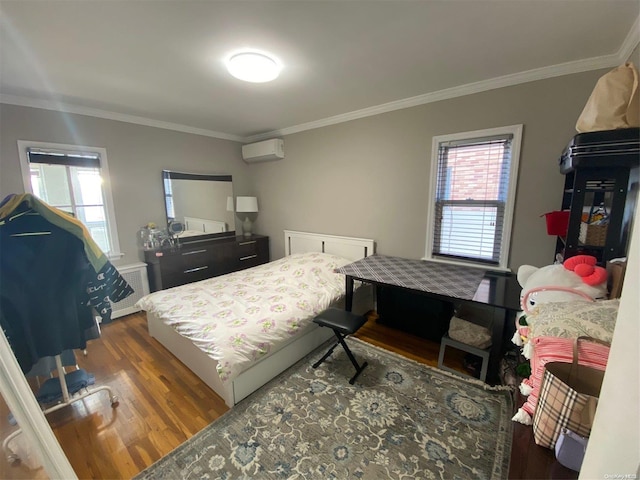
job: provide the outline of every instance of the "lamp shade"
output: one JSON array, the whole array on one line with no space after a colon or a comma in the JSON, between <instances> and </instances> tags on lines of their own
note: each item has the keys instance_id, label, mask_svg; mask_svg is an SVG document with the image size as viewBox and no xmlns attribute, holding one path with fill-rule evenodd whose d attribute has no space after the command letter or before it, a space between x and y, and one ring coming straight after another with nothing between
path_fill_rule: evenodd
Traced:
<instances>
[{"instance_id":1,"label":"lamp shade","mask_svg":"<svg viewBox=\"0 0 640 480\"><path fill-rule=\"evenodd\" d=\"M258 206L257 197L243 196L238 196L236 204L236 211L240 213L243 212L258 212Z\"/></svg>"}]
</instances>

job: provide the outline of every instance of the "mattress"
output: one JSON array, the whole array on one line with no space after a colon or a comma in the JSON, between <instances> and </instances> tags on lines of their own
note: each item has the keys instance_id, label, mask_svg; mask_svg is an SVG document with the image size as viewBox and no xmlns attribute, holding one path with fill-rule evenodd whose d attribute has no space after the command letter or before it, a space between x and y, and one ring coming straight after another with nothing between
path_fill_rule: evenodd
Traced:
<instances>
[{"instance_id":1,"label":"mattress","mask_svg":"<svg viewBox=\"0 0 640 480\"><path fill-rule=\"evenodd\" d=\"M230 382L249 366L312 327L311 319L343 295L345 286L344 276L333 271L351 261L335 255L314 252L292 255L270 263L225 275L153 293L142 298L136 303L140 308L153 314L217 362L217 370L222 382Z\"/></svg>"}]
</instances>

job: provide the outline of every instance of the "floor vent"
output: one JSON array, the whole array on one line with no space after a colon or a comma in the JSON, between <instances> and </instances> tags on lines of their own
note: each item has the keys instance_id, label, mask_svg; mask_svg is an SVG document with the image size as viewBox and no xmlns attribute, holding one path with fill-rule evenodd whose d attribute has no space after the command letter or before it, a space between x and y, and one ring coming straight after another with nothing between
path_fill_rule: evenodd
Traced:
<instances>
[{"instance_id":1,"label":"floor vent","mask_svg":"<svg viewBox=\"0 0 640 480\"><path fill-rule=\"evenodd\" d=\"M116 267L121 276L126 280L135 292L121 301L112 304L112 319L140 311L140 308L135 307L136 302L145 295L149 293L149 286L146 265L145 263L140 262L134 264Z\"/></svg>"}]
</instances>

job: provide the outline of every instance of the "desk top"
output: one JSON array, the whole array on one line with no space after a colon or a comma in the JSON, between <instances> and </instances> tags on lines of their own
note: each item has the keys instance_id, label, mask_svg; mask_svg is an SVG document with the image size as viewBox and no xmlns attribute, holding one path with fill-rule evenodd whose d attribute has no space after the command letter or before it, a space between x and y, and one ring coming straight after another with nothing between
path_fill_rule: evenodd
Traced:
<instances>
[{"instance_id":1,"label":"desk top","mask_svg":"<svg viewBox=\"0 0 640 480\"><path fill-rule=\"evenodd\" d=\"M358 280L385 285L389 285L450 298L471 301L516 311L520 309L519 301L520 289L514 274L488 271L478 268L390 256L373 255L336 269L336 271Z\"/></svg>"}]
</instances>

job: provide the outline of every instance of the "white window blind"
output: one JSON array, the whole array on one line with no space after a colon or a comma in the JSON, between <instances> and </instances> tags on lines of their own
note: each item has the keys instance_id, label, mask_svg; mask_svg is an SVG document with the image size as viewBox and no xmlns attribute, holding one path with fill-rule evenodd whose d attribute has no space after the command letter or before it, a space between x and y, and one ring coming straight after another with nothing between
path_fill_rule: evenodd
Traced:
<instances>
[{"instance_id":1,"label":"white window blind","mask_svg":"<svg viewBox=\"0 0 640 480\"><path fill-rule=\"evenodd\" d=\"M514 133L507 132L491 135L462 138L458 135L454 138L438 137L434 204L432 208L431 243L430 258L485 264L505 267L505 248L510 232L512 206L511 181L514 166L513 157Z\"/></svg>"}]
</instances>

